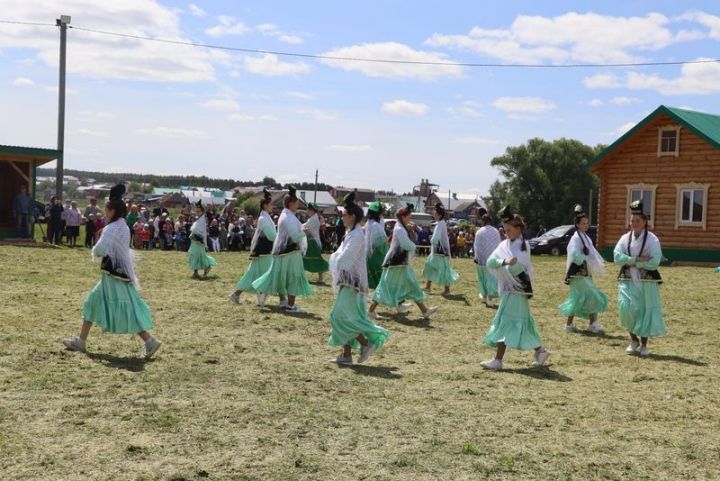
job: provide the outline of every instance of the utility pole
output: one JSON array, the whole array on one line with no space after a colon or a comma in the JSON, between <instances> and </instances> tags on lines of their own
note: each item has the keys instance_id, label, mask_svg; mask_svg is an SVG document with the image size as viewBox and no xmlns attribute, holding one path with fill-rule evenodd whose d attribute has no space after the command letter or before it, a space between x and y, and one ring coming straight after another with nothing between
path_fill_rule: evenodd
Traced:
<instances>
[{"instance_id":1,"label":"utility pole","mask_svg":"<svg viewBox=\"0 0 720 481\"><path fill-rule=\"evenodd\" d=\"M60 19L56 19L56 24L60 29L60 50L58 106L58 131L57 146L58 156L56 164L56 196L61 199L63 195L64 163L64 142L65 120L65 101L66 79L66 51L67 25L71 22L71 17L66 15L61 15Z\"/></svg>"},{"instance_id":2,"label":"utility pole","mask_svg":"<svg viewBox=\"0 0 720 481\"><path fill-rule=\"evenodd\" d=\"M315 187L313 203L315 203L317 202L317 198L318 180L318 169L316 169L315 178Z\"/></svg>"}]
</instances>

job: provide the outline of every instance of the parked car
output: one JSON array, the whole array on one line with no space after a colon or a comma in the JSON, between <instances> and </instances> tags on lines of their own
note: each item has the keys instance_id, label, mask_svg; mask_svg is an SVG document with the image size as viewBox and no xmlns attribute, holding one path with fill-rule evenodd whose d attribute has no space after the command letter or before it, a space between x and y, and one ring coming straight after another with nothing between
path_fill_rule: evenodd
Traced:
<instances>
[{"instance_id":1,"label":"parked car","mask_svg":"<svg viewBox=\"0 0 720 481\"><path fill-rule=\"evenodd\" d=\"M551 229L541 236L530 239L528 243L531 249L531 253L536 255L541 254L550 254L555 256L566 255L567 251L567 247L572 236L575 232L575 225L563 225ZM587 232L594 245L596 241L597 226L591 226Z\"/></svg>"}]
</instances>

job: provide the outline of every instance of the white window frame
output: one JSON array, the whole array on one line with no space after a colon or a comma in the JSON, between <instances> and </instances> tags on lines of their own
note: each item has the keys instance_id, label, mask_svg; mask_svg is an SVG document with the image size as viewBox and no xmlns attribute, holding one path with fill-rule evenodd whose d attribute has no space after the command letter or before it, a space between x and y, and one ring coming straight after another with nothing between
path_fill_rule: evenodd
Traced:
<instances>
[{"instance_id":1,"label":"white window frame","mask_svg":"<svg viewBox=\"0 0 720 481\"><path fill-rule=\"evenodd\" d=\"M689 182L691 183L676 184L677 193L676 198L676 210L675 229L682 227L701 227L704 231L707 227L707 213L709 204L708 199L708 192L711 184L702 184L694 182ZM693 191L698 190L703 191L703 204L702 221L682 221L682 212L683 192L689 190Z\"/></svg>"},{"instance_id":2,"label":"white window frame","mask_svg":"<svg viewBox=\"0 0 720 481\"><path fill-rule=\"evenodd\" d=\"M627 191L627 199L626 203L627 207L627 225L629 225L631 220L632 215L629 207L632 201L632 197L631 195L632 191L650 191L652 196L652 203L650 211L650 219L648 225L652 229L654 226L655 215L657 196L656 198L657 185L654 185L641 183L639 184L634 184L626 185Z\"/></svg>"},{"instance_id":3,"label":"white window frame","mask_svg":"<svg viewBox=\"0 0 720 481\"><path fill-rule=\"evenodd\" d=\"M667 156L671 156L678 157L680 148L680 135L681 125L666 125L658 128L658 136L657 153L657 157ZM668 131L672 131L676 132L676 143L674 152L664 152L661 150L662 146L662 133Z\"/></svg>"}]
</instances>

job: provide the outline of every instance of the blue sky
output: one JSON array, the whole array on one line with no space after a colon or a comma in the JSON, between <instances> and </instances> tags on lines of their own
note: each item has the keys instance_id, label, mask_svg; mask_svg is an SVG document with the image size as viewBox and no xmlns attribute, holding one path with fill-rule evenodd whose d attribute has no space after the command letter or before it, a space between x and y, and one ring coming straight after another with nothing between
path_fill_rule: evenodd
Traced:
<instances>
[{"instance_id":1,"label":"blue sky","mask_svg":"<svg viewBox=\"0 0 720 481\"><path fill-rule=\"evenodd\" d=\"M337 62L197 48L112 37L79 30L69 30L66 167L89 170L192 174L260 180L265 174L286 182L312 180L316 167L325 183L407 191L423 177L454 191L484 194L498 173L488 163L507 148L533 138L575 138L592 145L611 142L660 104L719 113L720 66L716 63L658 67L522 69L444 67ZM720 43L720 10L715 2L675 2L663 1L607 2L519 1L494 4L474 1L250 2L225 1L195 2L128 0L121 2L0 0L0 19L54 23L55 14L71 14L73 26L153 37L254 49L373 58L513 64L586 64L692 60L716 57ZM53 147L56 141L58 32L55 28L0 25L0 106L0 144Z\"/></svg>"}]
</instances>

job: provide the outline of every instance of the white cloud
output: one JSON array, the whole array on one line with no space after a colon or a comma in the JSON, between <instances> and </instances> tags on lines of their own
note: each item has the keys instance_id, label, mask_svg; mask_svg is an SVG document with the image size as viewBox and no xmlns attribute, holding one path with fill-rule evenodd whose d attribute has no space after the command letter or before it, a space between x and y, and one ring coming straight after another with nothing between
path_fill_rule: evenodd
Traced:
<instances>
[{"instance_id":1,"label":"white cloud","mask_svg":"<svg viewBox=\"0 0 720 481\"><path fill-rule=\"evenodd\" d=\"M294 63L283 62L279 60L278 56L274 54L265 54L261 57L245 56L244 61L244 69L252 73L267 76L286 76L291 75L295 76L309 73L311 69L310 65L302 62Z\"/></svg>"},{"instance_id":2,"label":"white cloud","mask_svg":"<svg viewBox=\"0 0 720 481\"><path fill-rule=\"evenodd\" d=\"M416 116L424 115L429 111L429 107L425 104L421 103L415 103L404 100L395 100L395 101L383 103L381 110L383 112L395 115Z\"/></svg>"},{"instance_id":3,"label":"white cloud","mask_svg":"<svg viewBox=\"0 0 720 481\"><path fill-rule=\"evenodd\" d=\"M453 140L454 143L461 144L489 145L493 145L502 143L504 142L500 140L481 137L465 136L467 137L458 137Z\"/></svg>"},{"instance_id":4,"label":"white cloud","mask_svg":"<svg viewBox=\"0 0 720 481\"><path fill-rule=\"evenodd\" d=\"M483 115L479 108L482 105L480 103L473 101L464 101L461 106L453 107L448 107L446 110L448 113L459 116L472 117L480 117Z\"/></svg>"},{"instance_id":5,"label":"white cloud","mask_svg":"<svg viewBox=\"0 0 720 481\"><path fill-rule=\"evenodd\" d=\"M349 61L325 59L321 61L329 66L349 71L360 72L367 76L372 77L430 79L460 77L463 73L463 67L454 65L430 65L387 63L360 61ZM340 48L321 54L326 56L361 59L371 59L398 60L416 62L449 62L445 55L438 53L415 50L403 44L394 42L370 43Z\"/></svg>"},{"instance_id":6,"label":"white cloud","mask_svg":"<svg viewBox=\"0 0 720 481\"><path fill-rule=\"evenodd\" d=\"M371 145L330 145L326 147L326 150L338 152L348 152L352 153L367 152L372 150Z\"/></svg>"},{"instance_id":7,"label":"white cloud","mask_svg":"<svg viewBox=\"0 0 720 481\"><path fill-rule=\"evenodd\" d=\"M25 87L34 86L34 81L28 78L21 77L17 77L12 83L13 86L20 87Z\"/></svg>"},{"instance_id":8,"label":"white cloud","mask_svg":"<svg viewBox=\"0 0 720 481\"><path fill-rule=\"evenodd\" d=\"M193 16L202 17L206 16L206 12L201 8L196 5L191 3L192 4L189 4L188 8L190 12Z\"/></svg>"},{"instance_id":9,"label":"white cloud","mask_svg":"<svg viewBox=\"0 0 720 481\"><path fill-rule=\"evenodd\" d=\"M304 42L304 40L300 35L287 33L281 30L280 30L278 26L274 24L267 23L255 26L256 30L260 32L264 36L277 38L279 41L290 44L300 44Z\"/></svg>"},{"instance_id":10,"label":"white cloud","mask_svg":"<svg viewBox=\"0 0 720 481\"><path fill-rule=\"evenodd\" d=\"M75 131L79 134L90 136L101 137L107 137L108 133L107 132L95 131L90 129L82 128Z\"/></svg>"},{"instance_id":11,"label":"white cloud","mask_svg":"<svg viewBox=\"0 0 720 481\"><path fill-rule=\"evenodd\" d=\"M315 97L311 94L295 91L286 92L288 96L303 100L313 100Z\"/></svg>"},{"instance_id":12,"label":"white cloud","mask_svg":"<svg viewBox=\"0 0 720 481\"><path fill-rule=\"evenodd\" d=\"M617 88L622 86L622 82L616 75L612 74L597 74L592 76L583 78L583 84L588 88Z\"/></svg>"},{"instance_id":13,"label":"white cloud","mask_svg":"<svg viewBox=\"0 0 720 481\"><path fill-rule=\"evenodd\" d=\"M199 104L201 106L207 109L213 110L228 111L236 111L240 109L239 104L235 101L231 99L211 99L206 101Z\"/></svg>"},{"instance_id":14,"label":"white cloud","mask_svg":"<svg viewBox=\"0 0 720 481\"><path fill-rule=\"evenodd\" d=\"M700 11L690 11L692 12L687 12L679 17L678 20L696 22L704 26L709 28L708 34L711 39L720 40L720 17Z\"/></svg>"},{"instance_id":15,"label":"white cloud","mask_svg":"<svg viewBox=\"0 0 720 481\"><path fill-rule=\"evenodd\" d=\"M205 34L215 37L233 35L243 35L251 30L242 22L233 17L225 15L221 15L217 17L219 24L205 29Z\"/></svg>"},{"instance_id":16,"label":"white cloud","mask_svg":"<svg viewBox=\"0 0 720 481\"><path fill-rule=\"evenodd\" d=\"M215 80L214 63L226 61L227 53L196 48L183 48L165 43L144 41L138 39L115 37L74 29L68 31L69 42L68 74L103 79L122 79L167 82L195 82ZM187 40L180 28L180 12L176 9L164 6L153 0L124 0L120 2L100 2L93 0L68 0L62 4L70 12L81 16L73 19L95 29L175 40ZM21 25L4 25L0 32L0 49L29 49L37 52L38 57L50 68L57 69L58 53L58 37L56 29ZM48 12L57 12L58 3L54 0L2 0L3 11L12 12L13 18L48 23Z\"/></svg>"},{"instance_id":17,"label":"white cloud","mask_svg":"<svg viewBox=\"0 0 720 481\"><path fill-rule=\"evenodd\" d=\"M228 116L228 120L235 121L243 122L262 121L275 121L279 119L272 115L267 114L258 116L238 114L232 114Z\"/></svg>"},{"instance_id":18,"label":"white cloud","mask_svg":"<svg viewBox=\"0 0 720 481\"><path fill-rule=\"evenodd\" d=\"M627 105L636 104L642 102L642 100L638 98L634 97L620 96L616 96L618 97L613 97L609 102L616 105Z\"/></svg>"},{"instance_id":19,"label":"white cloud","mask_svg":"<svg viewBox=\"0 0 720 481\"><path fill-rule=\"evenodd\" d=\"M179 138L202 139L208 139L209 137L208 133L201 130L166 127L154 127L156 128L135 129L135 133L139 135L162 138L170 138L174 139Z\"/></svg>"},{"instance_id":20,"label":"white cloud","mask_svg":"<svg viewBox=\"0 0 720 481\"><path fill-rule=\"evenodd\" d=\"M443 47L474 52L495 58L504 63L520 63L535 64L546 63L559 64L572 62L587 63L620 63L642 60L640 53L656 51L674 43L689 39L688 35L676 36L668 27L670 20L662 14L650 13L642 17L617 17L588 13L583 14L569 12L560 16L550 17L518 15L508 29L484 29L476 26L468 34L460 35L434 33L424 44L434 47Z\"/></svg>"},{"instance_id":21,"label":"white cloud","mask_svg":"<svg viewBox=\"0 0 720 481\"><path fill-rule=\"evenodd\" d=\"M557 106L553 103L537 97L499 97L491 104L498 109L506 112L517 113L539 113L555 109Z\"/></svg>"},{"instance_id":22,"label":"white cloud","mask_svg":"<svg viewBox=\"0 0 720 481\"><path fill-rule=\"evenodd\" d=\"M588 102L588 105L592 107L596 107L601 106L603 105L603 101L599 99L595 98Z\"/></svg>"},{"instance_id":23,"label":"white cloud","mask_svg":"<svg viewBox=\"0 0 720 481\"><path fill-rule=\"evenodd\" d=\"M285 43L292 44L300 44L304 42L304 39L299 36L295 35L287 34L283 34L279 36L278 35L278 40Z\"/></svg>"},{"instance_id":24,"label":"white cloud","mask_svg":"<svg viewBox=\"0 0 720 481\"><path fill-rule=\"evenodd\" d=\"M332 121L337 120L338 116L334 114L318 109L302 109L297 111L297 113L306 116L310 117L316 120L323 121Z\"/></svg>"},{"instance_id":25,"label":"white cloud","mask_svg":"<svg viewBox=\"0 0 720 481\"><path fill-rule=\"evenodd\" d=\"M634 122L628 122L609 132L603 132L602 134L607 136L614 137L619 137L623 135L637 124Z\"/></svg>"}]
</instances>

